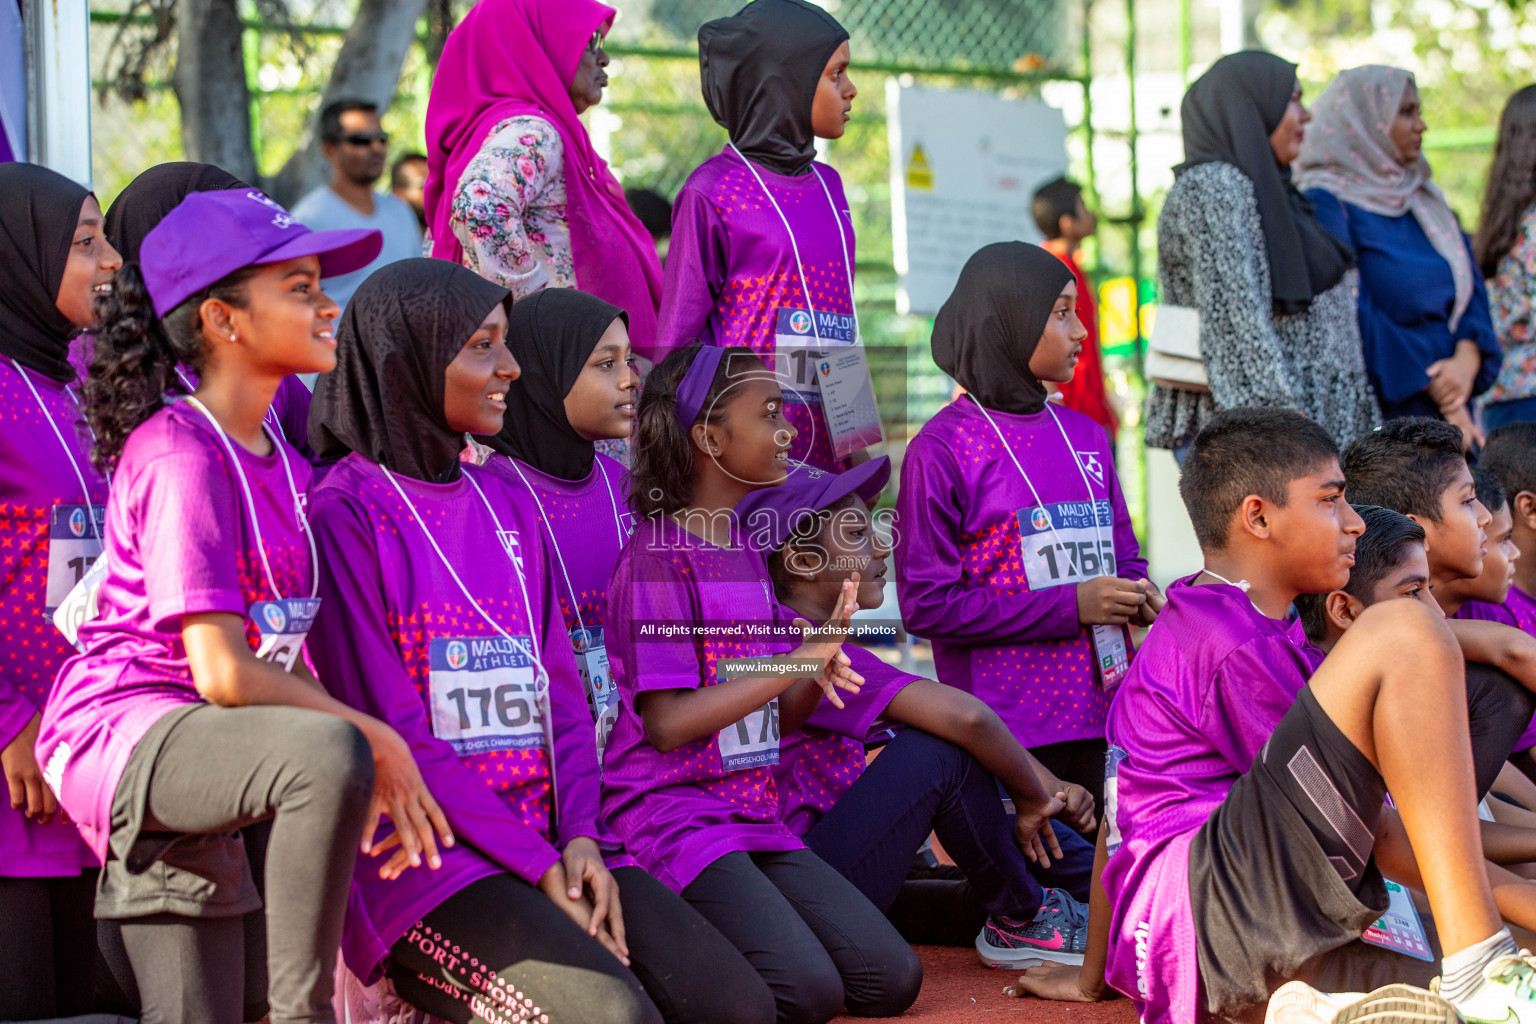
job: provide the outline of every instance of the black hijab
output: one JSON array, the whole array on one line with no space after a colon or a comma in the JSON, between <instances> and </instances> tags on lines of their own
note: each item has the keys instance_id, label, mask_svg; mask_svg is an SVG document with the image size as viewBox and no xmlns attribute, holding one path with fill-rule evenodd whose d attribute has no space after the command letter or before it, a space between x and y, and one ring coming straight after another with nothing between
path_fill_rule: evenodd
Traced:
<instances>
[{"instance_id":1,"label":"black hijab","mask_svg":"<svg viewBox=\"0 0 1536 1024\"><path fill-rule=\"evenodd\" d=\"M705 23L698 32L702 92L713 118L729 132L731 139L744 156L776 173L787 175L806 174L815 154L812 115L814 95L829 58L850 35L829 13L802 0L755 0L734 15Z\"/></svg>"},{"instance_id":2,"label":"black hijab","mask_svg":"<svg viewBox=\"0 0 1536 1024\"><path fill-rule=\"evenodd\" d=\"M570 425L563 402L605 332L617 318L629 323L626 312L592 295L573 289L547 288L515 303L509 317L507 344L519 364L521 375L510 384L504 426L498 435L478 439L500 453L511 456L555 478L572 481L584 480L592 470L595 447Z\"/></svg>"},{"instance_id":3,"label":"black hijab","mask_svg":"<svg viewBox=\"0 0 1536 1024\"><path fill-rule=\"evenodd\" d=\"M1296 65L1266 51L1250 50L1223 56L1188 89L1181 106L1185 162L1175 169L1176 174L1205 163L1222 162L1236 166L1253 184L1267 250L1274 313L1293 314L1306 310L1314 297L1335 286L1354 263L1354 253L1317 222L1313 207L1293 185L1290 167L1280 167L1268 138L1283 119L1296 83Z\"/></svg>"},{"instance_id":4,"label":"black hijab","mask_svg":"<svg viewBox=\"0 0 1536 1024\"><path fill-rule=\"evenodd\" d=\"M6 269L0 284L0 353L35 371L65 383L76 377L68 358L69 342L79 329L57 308L57 299L83 203L91 193L81 185L41 165L7 162L0 165L0 266Z\"/></svg>"},{"instance_id":5,"label":"black hijab","mask_svg":"<svg viewBox=\"0 0 1536 1024\"><path fill-rule=\"evenodd\" d=\"M309 437L318 462L330 462L354 451L394 472L431 483L457 480L463 436L448 426L444 413L446 369L493 308L508 299L510 292L447 260L413 258L390 264L373 273L358 288L339 321L336 367L318 379L309 418Z\"/></svg>"},{"instance_id":6,"label":"black hijab","mask_svg":"<svg viewBox=\"0 0 1536 1024\"><path fill-rule=\"evenodd\" d=\"M216 165L191 162L169 162L152 167L140 174L119 194L106 213L104 231L125 262L138 260L139 251L145 236L190 193L249 188L247 184Z\"/></svg>"},{"instance_id":7,"label":"black hijab","mask_svg":"<svg viewBox=\"0 0 1536 1024\"><path fill-rule=\"evenodd\" d=\"M933 361L986 409L1017 414L1035 414L1044 408L1048 391L1028 366L1061 292L1075 277L1065 263L1042 247L1022 242L1000 242L982 247L966 261L953 291L936 316L931 341Z\"/></svg>"}]
</instances>

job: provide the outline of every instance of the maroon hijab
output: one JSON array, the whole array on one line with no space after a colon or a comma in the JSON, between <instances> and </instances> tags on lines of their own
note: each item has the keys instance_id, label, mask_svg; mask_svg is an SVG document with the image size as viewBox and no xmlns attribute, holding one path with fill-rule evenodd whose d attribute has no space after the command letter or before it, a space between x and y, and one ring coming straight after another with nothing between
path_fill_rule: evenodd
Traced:
<instances>
[{"instance_id":1,"label":"maroon hijab","mask_svg":"<svg viewBox=\"0 0 1536 1024\"><path fill-rule=\"evenodd\" d=\"M463 252L450 227L452 196L467 167L498 123L516 115L536 115L549 121L562 137L568 218L575 271L580 288L628 312L634 351L651 356L663 275L651 237L629 208L620 185L594 148L584 125L580 122L568 90L593 32L610 28L616 11L596 0L480 0L449 35L434 78L426 121L429 171L425 187L425 205L432 232L434 256L459 262Z\"/></svg>"}]
</instances>

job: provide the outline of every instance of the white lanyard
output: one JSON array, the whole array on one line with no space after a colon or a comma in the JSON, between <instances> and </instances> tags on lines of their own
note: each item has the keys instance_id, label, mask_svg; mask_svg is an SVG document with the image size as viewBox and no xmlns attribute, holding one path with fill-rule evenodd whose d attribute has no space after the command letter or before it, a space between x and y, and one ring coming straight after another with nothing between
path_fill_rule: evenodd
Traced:
<instances>
[{"instance_id":1,"label":"white lanyard","mask_svg":"<svg viewBox=\"0 0 1536 1024\"><path fill-rule=\"evenodd\" d=\"M279 433L283 433L281 423L278 419L272 406L270 404L263 418L263 423L271 427ZM186 375L178 364L172 368L189 395L196 390L196 386Z\"/></svg>"},{"instance_id":2,"label":"white lanyard","mask_svg":"<svg viewBox=\"0 0 1536 1024\"><path fill-rule=\"evenodd\" d=\"M1086 474L1058 417L1048 401L1046 407L1061 434L1069 455L1077 466L1086 491L1095 532L1095 540L1102 552L1103 541L1096 501ZM1044 505L1030 479L998 426L986 408L972 396L967 394L993 428L1002 446L1029 488L1037 506ZM1051 520L1051 532L1059 546L1061 542L1055 526L1055 516Z\"/></svg>"},{"instance_id":3,"label":"white lanyard","mask_svg":"<svg viewBox=\"0 0 1536 1024\"><path fill-rule=\"evenodd\" d=\"M798 275L812 321L813 330L817 341L821 340L820 332L810 291L806 281L795 235L787 218L755 167L731 141L729 146L744 163L778 215L789 237L797 266ZM821 185L837 226L847 275L850 305L854 321L854 340L860 338L858 314L853 299L853 274L842 219L837 210L829 188L812 162L811 171Z\"/></svg>"},{"instance_id":4,"label":"white lanyard","mask_svg":"<svg viewBox=\"0 0 1536 1024\"><path fill-rule=\"evenodd\" d=\"M232 442L218 421L197 398L189 394L184 399L202 414L214 428L225 448L241 485L268 586L279 601L284 599L273 574L264 546L257 511L244 469ZM313 536L299 501L299 497L281 436L263 422L263 427L280 459L292 500L296 519L307 540L310 553L312 574L311 599L317 596L319 579L317 550Z\"/></svg>"},{"instance_id":5,"label":"white lanyard","mask_svg":"<svg viewBox=\"0 0 1536 1024\"><path fill-rule=\"evenodd\" d=\"M552 527L538 494L521 470L516 460L510 456L505 456L533 497L559 563L570 597L579 628L585 631L585 626L579 608L579 596L573 585ZM594 459L594 466L606 484L621 549L624 541L618 510L607 475L600 462Z\"/></svg>"},{"instance_id":6,"label":"white lanyard","mask_svg":"<svg viewBox=\"0 0 1536 1024\"><path fill-rule=\"evenodd\" d=\"M468 589L420 516L409 496L389 469L381 464L380 468L405 503L415 521L462 594L484 621L514 648L522 647L488 613ZM529 637L532 648L531 653L537 674L544 679L547 687L548 680L542 662L537 630L522 570L509 550L503 547L514 569L529 624ZM490 516L499 538L503 535L500 523L479 485L470 474L464 473L465 477L476 491Z\"/></svg>"},{"instance_id":7,"label":"white lanyard","mask_svg":"<svg viewBox=\"0 0 1536 1024\"><path fill-rule=\"evenodd\" d=\"M42 400L39 393L23 368L16 359L12 358L12 363L29 389L37 404L43 417L48 424L66 455L77 479L87 510L91 529L96 535L96 539L101 539L97 528L94 507L82 471L72 450L66 441L53 417ZM66 386L65 390L78 407L79 403Z\"/></svg>"}]
</instances>

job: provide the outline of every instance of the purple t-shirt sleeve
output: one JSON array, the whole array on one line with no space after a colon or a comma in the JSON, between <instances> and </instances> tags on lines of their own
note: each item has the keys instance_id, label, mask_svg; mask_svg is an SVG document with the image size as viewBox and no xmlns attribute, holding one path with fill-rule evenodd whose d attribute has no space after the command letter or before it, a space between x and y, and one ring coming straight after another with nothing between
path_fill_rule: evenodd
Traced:
<instances>
[{"instance_id":1,"label":"purple t-shirt sleeve","mask_svg":"<svg viewBox=\"0 0 1536 1024\"><path fill-rule=\"evenodd\" d=\"M902 672L885 662L872 652L855 644L843 644L843 650L849 657L853 669L864 677L865 681L858 694L841 693L845 708L840 709L827 700L821 700L808 719L805 725L851 738L860 743L869 743L875 725L897 694L906 686L920 677Z\"/></svg>"},{"instance_id":2,"label":"purple t-shirt sleeve","mask_svg":"<svg viewBox=\"0 0 1536 1024\"><path fill-rule=\"evenodd\" d=\"M960 511L967 503L962 492L963 477L951 452L942 444L919 435L910 443L903 467L897 507L899 532L895 556L900 606L908 629L921 637L977 645L996 646L1075 637L1082 631L1077 615L1076 584L1035 591L1004 593L990 586L967 587L961 582ZM1123 498L1116 516L1117 545L1121 540L1119 517L1124 511Z\"/></svg>"},{"instance_id":3,"label":"purple t-shirt sleeve","mask_svg":"<svg viewBox=\"0 0 1536 1024\"><path fill-rule=\"evenodd\" d=\"M321 606L308 646L320 679L337 699L389 724L407 741L429 791L441 806L456 837L530 884L535 884L559 855L537 831L515 820L506 804L459 758L450 744L433 736L421 696L407 674L399 649L389 631L376 543L366 514L352 504L354 500L329 489L316 501L311 521L321 565Z\"/></svg>"},{"instance_id":4,"label":"purple t-shirt sleeve","mask_svg":"<svg viewBox=\"0 0 1536 1024\"><path fill-rule=\"evenodd\" d=\"M151 629L176 633L180 616L217 612L245 615L247 609L237 553L245 549L244 531L250 527L235 516L250 517L249 504L241 494L226 456L215 447L219 442L211 436L158 456L138 475L128 518L137 537L142 564L155 570L143 574Z\"/></svg>"},{"instance_id":5,"label":"purple t-shirt sleeve","mask_svg":"<svg viewBox=\"0 0 1536 1024\"><path fill-rule=\"evenodd\" d=\"M685 633L676 639L651 639L639 632L648 626L665 624L684 625L698 621L698 612L692 601L692 588L671 560L644 553L635 556L629 582L632 616L629 627L641 637L633 646L635 686L638 692L674 689L696 690L703 684L699 656L693 638Z\"/></svg>"},{"instance_id":6,"label":"purple t-shirt sleeve","mask_svg":"<svg viewBox=\"0 0 1536 1024\"><path fill-rule=\"evenodd\" d=\"M686 346L696 340L714 341L709 321L726 276L727 231L710 199L697 189L684 187L675 200L659 315L657 360L673 349Z\"/></svg>"}]
</instances>

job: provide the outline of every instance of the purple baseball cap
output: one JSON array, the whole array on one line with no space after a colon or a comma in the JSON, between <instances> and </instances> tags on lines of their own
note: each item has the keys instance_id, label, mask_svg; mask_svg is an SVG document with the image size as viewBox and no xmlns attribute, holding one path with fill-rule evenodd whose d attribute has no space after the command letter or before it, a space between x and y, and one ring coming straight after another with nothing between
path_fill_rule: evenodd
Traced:
<instances>
[{"instance_id":1,"label":"purple baseball cap","mask_svg":"<svg viewBox=\"0 0 1536 1024\"><path fill-rule=\"evenodd\" d=\"M750 493L736 506L736 517L752 545L766 555L782 547L802 519L825 509L853 493L866 503L878 496L891 477L891 464L888 456L880 456L841 473L833 473L803 465L792 470L782 486L761 488Z\"/></svg>"},{"instance_id":2,"label":"purple baseball cap","mask_svg":"<svg viewBox=\"0 0 1536 1024\"><path fill-rule=\"evenodd\" d=\"M382 250L382 233L371 228L312 232L276 202L254 188L190 194L147 234L140 248L139 264L157 316L163 316L186 300L239 269L253 265L266 265L306 256L319 256L322 278L360 270L374 260Z\"/></svg>"}]
</instances>

